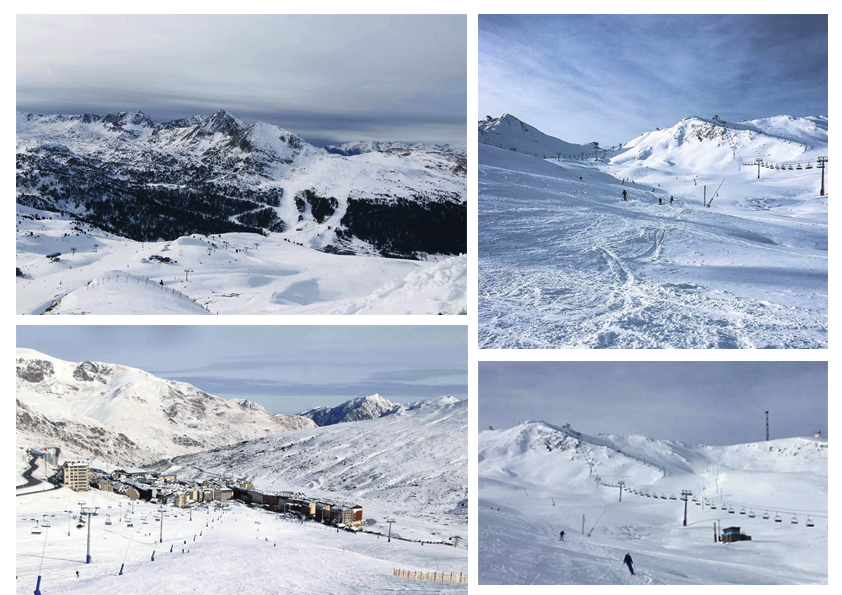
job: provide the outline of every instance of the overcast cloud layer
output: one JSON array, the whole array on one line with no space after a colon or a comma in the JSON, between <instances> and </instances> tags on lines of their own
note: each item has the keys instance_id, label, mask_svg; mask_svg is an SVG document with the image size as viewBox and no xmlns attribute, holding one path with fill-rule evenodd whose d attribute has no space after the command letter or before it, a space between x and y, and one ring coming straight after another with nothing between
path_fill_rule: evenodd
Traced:
<instances>
[{"instance_id":1,"label":"overcast cloud layer","mask_svg":"<svg viewBox=\"0 0 842 595\"><path fill-rule=\"evenodd\" d=\"M359 140L466 143L466 19L465 15L231 16L17 16L17 110L41 113L100 113L138 109L159 122L224 109L249 122L259 119L294 131L313 144Z\"/></svg>"},{"instance_id":2,"label":"overcast cloud layer","mask_svg":"<svg viewBox=\"0 0 842 595\"><path fill-rule=\"evenodd\" d=\"M583 143L597 141L606 146L629 141L644 132L671 126L684 117L696 116L736 121L784 114L796 116L828 115L828 15L593 15L523 16L479 15L479 119L508 112L551 135L570 142Z\"/></svg>"},{"instance_id":3,"label":"overcast cloud layer","mask_svg":"<svg viewBox=\"0 0 842 595\"><path fill-rule=\"evenodd\" d=\"M771 438L810 436L819 428L826 437L828 426L828 366L824 362L479 362L479 427L508 428L522 422L542 420L555 425L571 424L574 429L590 434L642 434L653 438L668 439L697 444L722 445L761 441L765 439L764 411L770 410Z\"/></svg>"},{"instance_id":4,"label":"overcast cloud layer","mask_svg":"<svg viewBox=\"0 0 842 595\"><path fill-rule=\"evenodd\" d=\"M336 405L346 400L376 393L399 403L448 395L467 399L467 329L463 326L132 326L50 326L17 326L17 346L35 349L51 356L75 362L88 360L120 364L138 368L164 378L188 382L207 392L226 398L248 398L263 405L272 413L295 413L320 405Z\"/></svg>"}]
</instances>

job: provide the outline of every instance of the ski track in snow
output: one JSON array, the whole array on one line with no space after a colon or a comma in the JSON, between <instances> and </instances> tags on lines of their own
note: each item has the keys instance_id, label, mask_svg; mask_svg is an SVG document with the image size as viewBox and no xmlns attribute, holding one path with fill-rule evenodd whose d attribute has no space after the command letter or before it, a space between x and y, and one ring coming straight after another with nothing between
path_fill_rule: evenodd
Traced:
<instances>
[{"instance_id":1,"label":"ski track in snow","mask_svg":"<svg viewBox=\"0 0 842 595\"><path fill-rule=\"evenodd\" d=\"M540 160L480 145L479 190L479 337L481 348L595 347L600 348L742 348L760 347L815 348L827 346L827 226L822 224L776 217L737 216L696 208L681 198L677 204L658 206L652 193L638 185L623 186L586 163L546 172ZM618 196L624 186L629 192L629 201L623 204ZM536 171L514 171L532 167L536 161Z\"/></svg>"}]
</instances>

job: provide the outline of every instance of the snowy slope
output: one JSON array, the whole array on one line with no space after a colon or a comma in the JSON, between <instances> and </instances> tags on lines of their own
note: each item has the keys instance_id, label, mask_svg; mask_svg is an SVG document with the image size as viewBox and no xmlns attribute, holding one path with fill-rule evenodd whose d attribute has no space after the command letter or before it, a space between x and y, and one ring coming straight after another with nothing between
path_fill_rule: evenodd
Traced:
<instances>
[{"instance_id":1,"label":"snowy slope","mask_svg":"<svg viewBox=\"0 0 842 595\"><path fill-rule=\"evenodd\" d=\"M314 426L310 420L296 416L275 416L265 411L249 408L206 393L186 383L164 380L137 369L119 365L94 362L68 362L28 349L18 348L16 356L17 420L16 431L19 459L23 461L29 448L46 446L62 448L62 461L78 457L95 459L104 465L137 465L154 461L164 457L194 452L253 438Z\"/></svg>"},{"instance_id":2,"label":"snowy slope","mask_svg":"<svg viewBox=\"0 0 842 595\"><path fill-rule=\"evenodd\" d=\"M17 278L17 313L22 314L274 314L464 314L467 306L467 257L461 256L408 260L374 256L358 257L323 252L278 234L230 234L182 237L172 242L138 242L121 238L70 217L17 205L17 265L25 276ZM52 263L45 255L61 252L60 261Z\"/></svg>"},{"instance_id":3,"label":"snowy slope","mask_svg":"<svg viewBox=\"0 0 842 595\"><path fill-rule=\"evenodd\" d=\"M83 496L89 506L100 506L99 515L91 518L91 564L85 564L87 531L76 528L72 515L78 512L79 493L64 489L15 499L16 573L15 593L21 595L33 593L38 575L42 575L41 589L44 594L112 595L119 593L165 593L169 595L186 595L212 589L220 593L290 594L301 595L376 593L466 593L467 586L414 581L393 577L393 568L438 572L467 573L467 549L400 541L341 531L312 522L302 523L235 503L224 511L199 509L191 516L185 511L168 509L162 533L155 518L158 506L136 501L133 515L126 497L94 490ZM30 534L34 518L41 520L45 514L52 525L39 535ZM110 513L112 525L105 524ZM133 520L133 527L126 526L129 519Z\"/></svg>"},{"instance_id":4,"label":"snowy slope","mask_svg":"<svg viewBox=\"0 0 842 595\"><path fill-rule=\"evenodd\" d=\"M374 419L398 411L402 406L385 398L378 394L352 399L334 407L321 406L299 413L300 416L312 419L317 426L324 426L347 422Z\"/></svg>"},{"instance_id":5,"label":"snowy slope","mask_svg":"<svg viewBox=\"0 0 842 595\"><path fill-rule=\"evenodd\" d=\"M479 144L479 337L483 347L622 347L733 348L757 347L820 348L827 346L827 196L820 197L818 169L771 170L745 166L759 152L764 158L802 163L826 153L826 119L775 119L730 125L690 117L669 129L644 134L600 161L549 160ZM703 197L714 198L709 209L703 206ZM628 192L628 202L622 202L621 191Z\"/></svg>"},{"instance_id":6,"label":"snowy slope","mask_svg":"<svg viewBox=\"0 0 842 595\"><path fill-rule=\"evenodd\" d=\"M828 444L820 440L793 438L721 447L693 445L638 436L584 435L567 426L557 427L541 422L526 422L508 430L482 431L479 437L479 584L794 584L827 582ZM713 522L723 527L740 526L753 540L726 545L713 543ZM688 526L683 528L681 490L693 491L688 504ZM635 561L637 576L631 577L621 562L627 551ZM565 543L559 543L558 531L567 532ZM619 499L620 482L624 482L622 503ZM805 526L809 516L815 526Z\"/></svg>"},{"instance_id":7,"label":"snowy slope","mask_svg":"<svg viewBox=\"0 0 842 595\"><path fill-rule=\"evenodd\" d=\"M545 134L536 128L509 114L505 114L498 118L487 117L487 119L478 123L478 143L483 144L540 157L546 158L553 157L558 154L565 155L586 152L590 155L594 150L594 144L581 145L567 142Z\"/></svg>"},{"instance_id":8,"label":"snowy slope","mask_svg":"<svg viewBox=\"0 0 842 595\"><path fill-rule=\"evenodd\" d=\"M413 145L410 149L360 152L347 156L332 154L312 146L293 132L260 121L249 125L222 109L208 117L196 116L164 123L155 122L141 112L117 112L106 115L44 115L17 113L17 203L35 208L71 214L121 237L142 241L173 240L184 235L240 232L273 233L316 249L408 257L466 252L466 170L464 153L432 145Z\"/></svg>"},{"instance_id":9,"label":"snowy slope","mask_svg":"<svg viewBox=\"0 0 842 595\"><path fill-rule=\"evenodd\" d=\"M342 500L349 504L362 504L366 510L365 516L383 520L383 515L394 515L428 525L462 527L467 523L467 401L443 397L422 401L386 416L370 420L342 423L277 435L173 459L170 464L159 466L186 478L201 478L211 476L250 477L258 490L305 492L308 496Z\"/></svg>"}]
</instances>

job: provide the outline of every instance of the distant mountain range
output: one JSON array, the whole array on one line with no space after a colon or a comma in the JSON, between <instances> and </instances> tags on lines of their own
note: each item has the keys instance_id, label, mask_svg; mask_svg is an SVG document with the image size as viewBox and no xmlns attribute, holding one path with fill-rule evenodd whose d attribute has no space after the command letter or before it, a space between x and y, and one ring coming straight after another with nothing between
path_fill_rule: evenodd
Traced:
<instances>
[{"instance_id":1,"label":"distant mountain range","mask_svg":"<svg viewBox=\"0 0 842 595\"><path fill-rule=\"evenodd\" d=\"M813 161L821 154L826 155L828 143L828 116L795 117L786 115L730 123L716 116L712 118L688 117L668 128L646 132L620 146L598 147L598 143L575 144L551 136L509 114L497 118L488 118L478 123L478 139L479 143L547 159L603 158L614 165L659 168L676 168L699 171L724 167L735 161L754 161L758 156L770 162Z\"/></svg>"},{"instance_id":2,"label":"distant mountain range","mask_svg":"<svg viewBox=\"0 0 842 595\"><path fill-rule=\"evenodd\" d=\"M173 240L184 235L234 232L277 233L293 231L309 245L328 252L356 253L373 251L388 256L414 257L427 254L458 254L467 252L466 153L445 146L390 143L353 143L319 150L293 132L260 121L249 125L222 109L209 116L197 115L158 124L141 111L72 115L41 115L17 112L17 203L35 208L66 213L116 235L140 241Z\"/></svg>"},{"instance_id":3,"label":"distant mountain range","mask_svg":"<svg viewBox=\"0 0 842 595\"><path fill-rule=\"evenodd\" d=\"M348 422L374 419L399 412L411 410L436 402L445 404L458 402L455 397L441 397L437 399L417 401L409 405L405 405L393 402L377 394L368 396L352 399L334 407L321 406L299 413L298 415L312 420L317 426L325 426Z\"/></svg>"}]
</instances>

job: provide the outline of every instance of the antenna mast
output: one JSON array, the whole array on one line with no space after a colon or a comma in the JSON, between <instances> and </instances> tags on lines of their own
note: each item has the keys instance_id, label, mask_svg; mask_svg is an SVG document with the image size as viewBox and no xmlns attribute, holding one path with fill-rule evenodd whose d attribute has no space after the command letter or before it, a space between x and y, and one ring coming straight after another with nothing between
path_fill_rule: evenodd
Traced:
<instances>
[{"instance_id":1,"label":"antenna mast","mask_svg":"<svg viewBox=\"0 0 842 595\"><path fill-rule=\"evenodd\" d=\"M766 441L769 441L769 410L765 411L766 421Z\"/></svg>"}]
</instances>

